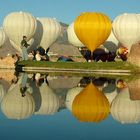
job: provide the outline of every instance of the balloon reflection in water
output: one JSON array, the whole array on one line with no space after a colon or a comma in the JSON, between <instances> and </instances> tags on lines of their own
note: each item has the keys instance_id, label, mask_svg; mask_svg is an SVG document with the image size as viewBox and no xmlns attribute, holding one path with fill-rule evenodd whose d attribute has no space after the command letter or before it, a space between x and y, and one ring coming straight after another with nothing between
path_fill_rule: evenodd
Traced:
<instances>
[{"instance_id":1,"label":"balloon reflection in water","mask_svg":"<svg viewBox=\"0 0 140 140\"><path fill-rule=\"evenodd\" d=\"M12 119L19 119L17 120L29 118L34 112L35 108L35 104L34 100L32 96L29 92L30 91L26 91L25 94L25 95L23 98L20 92L20 86L18 83L15 87L11 88L12 89L8 91L8 92L4 97L1 103L1 107L2 111L7 118Z\"/></svg>"},{"instance_id":2,"label":"balloon reflection in water","mask_svg":"<svg viewBox=\"0 0 140 140\"><path fill-rule=\"evenodd\" d=\"M131 100L130 98L129 89L127 88L125 88L120 91L120 92L113 101L111 107L111 113L114 119L122 123L122 124L127 123L136 123L140 122L140 100Z\"/></svg>"},{"instance_id":3,"label":"balloon reflection in water","mask_svg":"<svg viewBox=\"0 0 140 140\"><path fill-rule=\"evenodd\" d=\"M67 108L70 110L72 110L72 104L75 98L84 88L80 87L77 87L73 88L69 90L68 90L65 103Z\"/></svg>"},{"instance_id":4,"label":"balloon reflection in water","mask_svg":"<svg viewBox=\"0 0 140 140\"><path fill-rule=\"evenodd\" d=\"M108 100L107 99L102 92L100 92L91 82L87 87L78 94L75 98L72 105L72 112L75 117L80 121L85 122L99 122L105 119L109 114L110 109Z\"/></svg>"},{"instance_id":5,"label":"balloon reflection in water","mask_svg":"<svg viewBox=\"0 0 140 140\"><path fill-rule=\"evenodd\" d=\"M59 99L56 94L54 94L53 90L50 88L49 87L46 83L43 83L39 88L41 96L41 106L39 110L40 111L35 112L35 114L46 115L48 115L56 113L58 111L60 104Z\"/></svg>"}]
</instances>

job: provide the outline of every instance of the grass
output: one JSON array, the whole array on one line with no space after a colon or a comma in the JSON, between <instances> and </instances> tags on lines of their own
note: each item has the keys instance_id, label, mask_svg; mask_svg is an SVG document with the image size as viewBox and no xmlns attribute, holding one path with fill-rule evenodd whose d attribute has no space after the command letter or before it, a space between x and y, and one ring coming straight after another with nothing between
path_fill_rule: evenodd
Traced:
<instances>
[{"instance_id":1,"label":"grass","mask_svg":"<svg viewBox=\"0 0 140 140\"><path fill-rule=\"evenodd\" d=\"M21 61L17 64L27 67L45 67L50 68L69 69L73 69L96 70L131 70L131 75L118 75L112 74L114 75L109 74L105 74L89 73L85 73L67 72L69 73L63 72L54 72L56 71L49 72L49 76L50 75L65 75L74 76L72 75L79 76L84 76L89 77L87 76L102 77L115 78L120 79L124 79L126 81L130 81L138 78L140 76L138 76L140 72L140 68L136 66L130 64L126 62L97 62L99 63L93 62L88 63L86 62L61 62L37 61L33 61L27 60L29 61ZM47 74L48 72L43 72L43 74Z\"/></svg>"},{"instance_id":2,"label":"grass","mask_svg":"<svg viewBox=\"0 0 140 140\"><path fill-rule=\"evenodd\" d=\"M41 61L33 61L27 60L29 61L21 61L17 64L27 67L40 67L57 68L74 69L80 69L97 70L105 69L108 70L131 70L133 72L138 72L139 70L139 68L130 64L126 62L97 62L99 63L95 62L89 62L91 63L83 62L57 62Z\"/></svg>"}]
</instances>

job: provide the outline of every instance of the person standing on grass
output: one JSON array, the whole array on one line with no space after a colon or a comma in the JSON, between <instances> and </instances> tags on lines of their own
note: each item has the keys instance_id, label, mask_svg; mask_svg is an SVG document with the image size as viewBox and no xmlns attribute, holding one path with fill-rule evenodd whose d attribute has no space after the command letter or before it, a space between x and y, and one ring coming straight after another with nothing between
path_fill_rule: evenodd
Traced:
<instances>
[{"instance_id":1,"label":"person standing on grass","mask_svg":"<svg viewBox=\"0 0 140 140\"><path fill-rule=\"evenodd\" d=\"M27 43L27 37L25 36L23 36L23 40L21 42L22 56L22 60L28 60L28 57L27 48L31 45Z\"/></svg>"}]
</instances>

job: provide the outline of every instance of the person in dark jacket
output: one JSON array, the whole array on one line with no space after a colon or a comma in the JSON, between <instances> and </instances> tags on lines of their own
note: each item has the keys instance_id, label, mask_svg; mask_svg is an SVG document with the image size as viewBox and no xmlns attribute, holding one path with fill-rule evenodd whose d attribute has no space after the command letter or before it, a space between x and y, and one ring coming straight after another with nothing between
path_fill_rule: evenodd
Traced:
<instances>
[{"instance_id":1,"label":"person in dark jacket","mask_svg":"<svg viewBox=\"0 0 140 140\"><path fill-rule=\"evenodd\" d=\"M22 56L22 60L28 60L28 57L27 48L31 45L27 43L27 37L25 36L23 36L23 41L22 39L21 44Z\"/></svg>"}]
</instances>

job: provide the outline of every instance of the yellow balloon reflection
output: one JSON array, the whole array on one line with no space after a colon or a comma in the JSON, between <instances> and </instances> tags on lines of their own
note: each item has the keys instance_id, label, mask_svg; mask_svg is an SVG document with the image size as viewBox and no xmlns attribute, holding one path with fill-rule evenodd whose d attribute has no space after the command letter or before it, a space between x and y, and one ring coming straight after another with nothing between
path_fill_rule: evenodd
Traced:
<instances>
[{"instance_id":1,"label":"yellow balloon reflection","mask_svg":"<svg viewBox=\"0 0 140 140\"><path fill-rule=\"evenodd\" d=\"M77 36L82 43L92 52L98 47L102 44L103 44L110 34L111 32L112 25L110 19L105 15L101 13L91 12L87 12L83 13L77 17L74 23L74 29Z\"/></svg>"},{"instance_id":2,"label":"yellow balloon reflection","mask_svg":"<svg viewBox=\"0 0 140 140\"><path fill-rule=\"evenodd\" d=\"M87 87L76 96L73 102L72 107L72 112L76 118L80 121L85 122L99 122L103 120L108 116L110 111L109 102L102 92L100 92L91 82Z\"/></svg>"}]
</instances>

